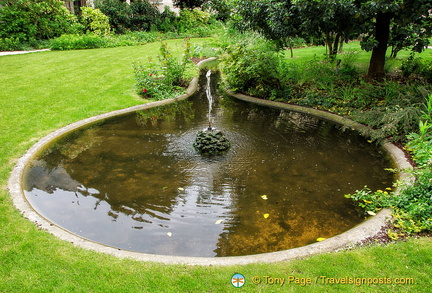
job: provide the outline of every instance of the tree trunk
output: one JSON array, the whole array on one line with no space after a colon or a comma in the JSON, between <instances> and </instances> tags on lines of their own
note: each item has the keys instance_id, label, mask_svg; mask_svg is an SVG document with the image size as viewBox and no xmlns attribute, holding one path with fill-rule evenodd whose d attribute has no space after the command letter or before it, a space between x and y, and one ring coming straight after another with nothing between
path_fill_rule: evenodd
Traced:
<instances>
[{"instance_id":1,"label":"tree trunk","mask_svg":"<svg viewBox=\"0 0 432 293\"><path fill-rule=\"evenodd\" d=\"M71 14L75 14L74 6L74 2L70 0L66 0L65 3L65 7L69 10Z\"/></svg>"},{"instance_id":2,"label":"tree trunk","mask_svg":"<svg viewBox=\"0 0 432 293\"><path fill-rule=\"evenodd\" d=\"M332 37L331 39L331 34L329 33L325 33L325 42L327 50L327 54L330 58L333 50L332 44L333 46Z\"/></svg>"},{"instance_id":3,"label":"tree trunk","mask_svg":"<svg viewBox=\"0 0 432 293\"><path fill-rule=\"evenodd\" d=\"M379 12L377 15L375 28L376 28L375 34L375 38L379 45L373 48L368 73L368 77L378 80L383 80L385 76L385 72L384 70L386 54L390 32L390 23L392 16L390 13L385 13Z\"/></svg>"},{"instance_id":4,"label":"tree trunk","mask_svg":"<svg viewBox=\"0 0 432 293\"><path fill-rule=\"evenodd\" d=\"M332 51L331 53L330 51L330 56L333 61L335 59L337 55L339 50L338 48L340 41L340 34L338 33L336 33L336 37L335 35Z\"/></svg>"},{"instance_id":5,"label":"tree trunk","mask_svg":"<svg viewBox=\"0 0 432 293\"><path fill-rule=\"evenodd\" d=\"M341 38L340 41L338 53L342 53L343 50L344 38Z\"/></svg>"}]
</instances>

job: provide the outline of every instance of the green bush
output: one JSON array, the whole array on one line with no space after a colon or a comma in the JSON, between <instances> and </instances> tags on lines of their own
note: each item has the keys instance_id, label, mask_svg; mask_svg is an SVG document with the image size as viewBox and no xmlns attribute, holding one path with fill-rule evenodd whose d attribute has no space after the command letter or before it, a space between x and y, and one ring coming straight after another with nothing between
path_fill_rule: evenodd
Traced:
<instances>
[{"instance_id":1,"label":"green bush","mask_svg":"<svg viewBox=\"0 0 432 293\"><path fill-rule=\"evenodd\" d=\"M163 11L160 15L159 19L157 21L157 27L159 31L164 32L175 31L176 29L176 25L177 17L175 13L167 6L165 6Z\"/></svg>"},{"instance_id":2,"label":"green bush","mask_svg":"<svg viewBox=\"0 0 432 293\"><path fill-rule=\"evenodd\" d=\"M415 58L412 54L408 59L403 61L402 64L401 69L404 76L407 77L414 75L420 76L424 78L430 82L432 82L432 61L426 61L419 57Z\"/></svg>"},{"instance_id":3,"label":"green bush","mask_svg":"<svg viewBox=\"0 0 432 293\"><path fill-rule=\"evenodd\" d=\"M25 0L0 0L1 7L0 12L0 38L23 42L34 40L44 40L53 38L65 33L76 33L81 29L76 17L69 12L64 6L64 2L57 0L35 0L31 1Z\"/></svg>"},{"instance_id":4,"label":"green bush","mask_svg":"<svg viewBox=\"0 0 432 293\"><path fill-rule=\"evenodd\" d=\"M81 34L63 35L50 41L49 47L53 50L67 50L84 49L103 48L125 46L141 45L146 43L153 42L162 37L161 35L156 32L130 32L120 35L114 35L102 36L94 34Z\"/></svg>"},{"instance_id":5,"label":"green bush","mask_svg":"<svg viewBox=\"0 0 432 293\"><path fill-rule=\"evenodd\" d=\"M404 182L400 183L400 193L378 191L373 192L366 187L363 190L357 191L353 194L346 195L347 198L351 198L366 212L375 212L383 208L390 208L393 212L393 225L404 233L410 234L415 233L432 231L432 95L429 95L425 109L420 116L419 131L411 134L408 137L409 141L407 145L408 150L412 152L414 161L418 164L412 173L416 178L415 182Z\"/></svg>"},{"instance_id":6,"label":"green bush","mask_svg":"<svg viewBox=\"0 0 432 293\"><path fill-rule=\"evenodd\" d=\"M10 37L12 38L0 38L0 51L12 51L21 50L23 49L23 45L22 40L21 42L19 38Z\"/></svg>"},{"instance_id":7,"label":"green bush","mask_svg":"<svg viewBox=\"0 0 432 293\"><path fill-rule=\"evenodd\" d=\"M345 197L353 199L359 207L361 207L364 214L372 215L380 210L384 208L388 208L392 210L393 219L392 222L395 228L400 229L401 233L411 234L415 233L432 231L432 170L431 166L416 169L414 173L416 180L413 184L404 184L401 188L401 192L397 195L393 192L384 191L380 190L373 192L367 187L352 194L345 195Z\"/></svg>"},{"instance_id":8,"label":"green bush","mask_svg":"<svg viewBox=\"0 0 432 293\"><path fill-rule=\"evenodd\" d=\"M130 24L129 29L132 30L144 31L148 31L156 29L157 25L158 17L159 19L160 14L156 7L146 0L139 0L131 3L130 7L131 11Z\"/></svg>"},{"instance_id":9,"label":"green bush","mask_svg":"<svg viewBox=\"0 0 432 293\"><path fill-rule=\"evenodd\" d=\"M173 98L183 92L184 88L187 84L187 79L186 75L187 69L193 64L190 60L191 54L191 46L188 38L185 42L184 52L181 60L176 59L169 50L166 43L161 42L159 62L154 62L150 59L146 65L134 65L135 76L136 80L136 87L139 94L144 98L153 98L157 100L160 100L168 98Z\"/></svg>"},{"instance_id":10,"label":"green bush","mask_svg":"<svg viewBox=\"0 0 432 293\"><path fill-rule=\"evenodd\" d=\"M283 61L283 57L277 50L276 45L258 38L254 40L246 40L242 42L235 43L225 48L225 52L222 56L220 65L222 73L222 79L226 87L232 90L249 94L255 96L268 99L277 99L283 96L284 89L281 83L281 76L280 71Z\"/></svg>"},{"instance_id":11,"label":"green bush","mask_svg":"<svg viewBox=\"0 0 432 293\"><path fill-rule=\"evenodd\" d=\"M126 32L128 33L113 36L113 38L117 40L119 42L127 42L136 45L144 44L156 41L162 37L158 32L133 31L135 32Z\"/></svg>"},{"instance_id":12,"label":"green bush","mask_svg":"<svg viewBox=\"0 0 432 293\"><path fill-rule=\"evenodd\" d=\"M184 32L198 27L202 27L208 25L209 23L210 18L210 14L206 12L202 11L198 9L182 9L180 12L179 18L177 22L177 28L180 32Z\"/></svg>"},{"instance_id":13,"label":"green bush","mask_svg":"<svg viewBox=\"0 0 432 293\"><path fill-rule=\"evenodd\" d=\"M407 149L414 154L413 155L414 159L419 166L432 166L432 95L429 95L423 111L421 113L419 124L419 131L408 135Z\"/></svg>"},{"instance_id":14,"label":"green bush","mask_svg":"<svg viewBox=\"0 0 432 293\"><path fill-rule=\"evenodd\" d=\"M50 41L50 48L53 50L68 50L85 49L89 49L109 47L109 43L108 39L98 35L94 34L87 34L83 35L73 34L66 34L54 39Z\"/></svg>"},{"instance_id":15,"label":"green bush","mask_svg":"<svg viewBox=\"0 0 432 293\"><path fill-rule=\"evenodd\" d=\"M159 20L160 14L156 7L146 0L139 0L133 1L130 5L123 1L117 0L100 0L96 2L96 7L100 9L105 15L109 17L110 24L116 33L124 33L128 31L139 30L149 31L153 28L156 28Z\"/></svg>"},{"instance_id":16,"label":"green bush","mask_svg":"<svg viewBox=\"0 0 432 293\"><path fill-rule=\"evenodd\" d=\"M84 30L87 34L89 33L101 36L105 36L110 34L110 29L109 18L105 15L98 9L94 9L90 7L81 7L81 12L80 21L84 28Z\"/></svg>"}]
</instances>

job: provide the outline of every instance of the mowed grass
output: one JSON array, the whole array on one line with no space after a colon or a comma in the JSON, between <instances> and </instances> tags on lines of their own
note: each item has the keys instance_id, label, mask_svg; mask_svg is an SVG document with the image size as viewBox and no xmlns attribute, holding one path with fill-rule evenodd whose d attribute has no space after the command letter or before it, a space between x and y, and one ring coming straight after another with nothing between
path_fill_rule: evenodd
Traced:
<instances>
[{"instance_id":1,"label":"mowed grass","mask_svg":"<svg viewBox=\"0 0 432 293\"><path fill-rule=\"evenodd\" d=\"M79 51L49 52L0 57L0 277L0 292L233 292L239 290L266 292L280 291L289 292L421 292L432 287L432 242L430 238L413 239L384 246L376 245L316 256L305 259L279 263L224 267L213 266L209 267L176 265L165 265L118 259L111 256L82 249L38 229L36 225L22 217L14 207L7 190L7 180L16 161L36 141L53 130L84 118L144 102L135 94L132 62L147 62L149 56L157 57L160 43L154 43L143 46ZM390 278L394 283L385 285L323 284L325 280L330 283L344 277L353 278ZM246 285L241 289L234 288L229 281L236 271L246 276ZM295 283L286 284L289 277L299 278L298 282L311 278L312 284L303 286ZM285 285L268 284L266 277L285 278ZM182 50L181 41L169 41L169 46L179 54ZM414 284L405 285L395 284L395 278L412 278ZM258 285L253 284L252 279L256 275L263 281ZM194 39L191 43L206 43L208 39Z\"/></svg>"},{"instance_id":2,"label":"mowed grass","mask_svg":"<svg viewBox=\"0 0 432 293\"><path fill-rule=\"evenodd\" d=\"M343 62L348 63L359 67L361 72L366 73L368 68L371 55L371 52L367 52L361 49L359 41L350 41L349 43L344 43L342 52L338 54L336 58L341 60ZM314 47L297 48L293 50L293 58L291 58L290 52L286 50L285 55L286 59L291 63L300 64L313 60L317 60L317 61L325 59L327 52L326 47L322 46L312 46ZM387 58L385 69L389 72L400 69L403 60L407 59L410 56L411 52L407 50L403 50L398 53L396 58ZM414 55L425 60L432 60L432 49L427 49L419 54ZM387 51L387 56L390 56L390 48Z\"/></svg>"}]
</instances>

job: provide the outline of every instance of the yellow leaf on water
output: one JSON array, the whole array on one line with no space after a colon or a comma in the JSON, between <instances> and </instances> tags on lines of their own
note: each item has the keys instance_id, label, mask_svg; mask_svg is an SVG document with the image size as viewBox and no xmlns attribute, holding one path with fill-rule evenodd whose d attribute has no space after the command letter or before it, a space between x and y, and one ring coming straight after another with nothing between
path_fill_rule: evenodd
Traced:
<instances>
[{"instance_id":1,"label":"yellow leaf on water","mask_svg":"<svg viewBox=\"0 0 432 293\"><path fill-rule=\"evenodd\" d=\"M167 232L167 236L171 237L172 235L172 233L171 232Z\"/></svg>"},{"instance_id":2,"label":"yellow leaf on water","mask_svg":"<svg viewBox=\"0 0 432 293\"><path fill-rule=\"evenodd\" d=\"M265 200L269 199L268 198L267 195L262 195L261 198Z\"/></svg>"},{"instance_id":3,"label":"yellow leaf on water","mask_svg":"<svg viewBox=\"0 0 432 293\"><path fill-rule=\"evenodd\" d=\"M179 187L178 190L180 191L184 191L185 189L181 187Z\"/></svg>"},{"instance_id":4,"label":"yellow leaf on water","mask_svg":"<svg viewBox=\"0 0 432 293\"><path fill-rule=\"evenodd\" d=\"M372 211L367 211L367 215L368 214L372 216L376 215L376 213Z\"/></svg>"},{"instance_id":5,"label":"yellow leaf on water","mask_svg":"<svg viewBox=\"0 0 432 293\"><path fill-rule=\"evenodd\" d=\"M267 213L262 216L267 219L269 216L269 214Z\"/></svg>"},{"instance_id":6,"label":"yellow leaf on water","mask_svg":"<svg viewBox=\"0 0 432 293\"><path fill-rule=\"evenodd\" d=\"M222 219L218 219L220 220L215 221L215 224L220 224L224 221Z\"/></svg>"},{"instance_id":7,"label":"yellow leaf on water","mask_svg":"<svg viewBox=\"0 0 432 293\"><path fill-rule=\"evenodd\" d=\"M320 242L326 239L326 238L319 237L321 238L317 238L316 241Z\"/></svg>"}]
</instances>

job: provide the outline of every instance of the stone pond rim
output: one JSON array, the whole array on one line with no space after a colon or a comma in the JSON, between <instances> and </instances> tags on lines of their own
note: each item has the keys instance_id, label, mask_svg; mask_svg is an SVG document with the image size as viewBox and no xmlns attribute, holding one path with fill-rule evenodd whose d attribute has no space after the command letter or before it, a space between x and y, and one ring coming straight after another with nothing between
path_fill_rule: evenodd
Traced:
<instances>
[{"instance_id":1,"label":"stone pond rim","mask_svg":"<svg viewBox=\"0 0 432 293\"><path fill-rule=\"evenodd\" d=\"M367 238L374 236L379 233L382 227L386 225L391 216L390 210L384 209L377 214L345 232L325 240L304 246L281 251L253 255L222 257L192 257L157 255L128 251L104 245L85 239L57 226L34 210L26 199L21 187L21 181L26 167L35 156L48 144L74 130L115 116L164 105L188 98L198 90L198 78L194 77L185 94L175 98L135 106L95 116L76 122L54 131L41 139L28 150L17 162L9 179L8 188L15 206L25 218L33 222L41 229L45 230L59 238L82 248L113 255L119 258L128 258L140 261L147 261L168 264L206 265L241 265L253 263L269 263L301 258L317 254L331 252L352 246ZM260 99L241 94L236 94L228 91L228 94L238 99L261 105L308 114L346 126L361 132L368 128L361 124L340 116L323 111L277 102ZM399 180L413 180L410 174L404 171L412 167L406 158L404 152L393 144L387 141L383 143L383 148L390 156L399 173ZM201 61L196 65L200 68L204 67L206 62L216 61L216 57ZM395 192L399 192L398 187Z\"/></svg>"}]
</instances>

